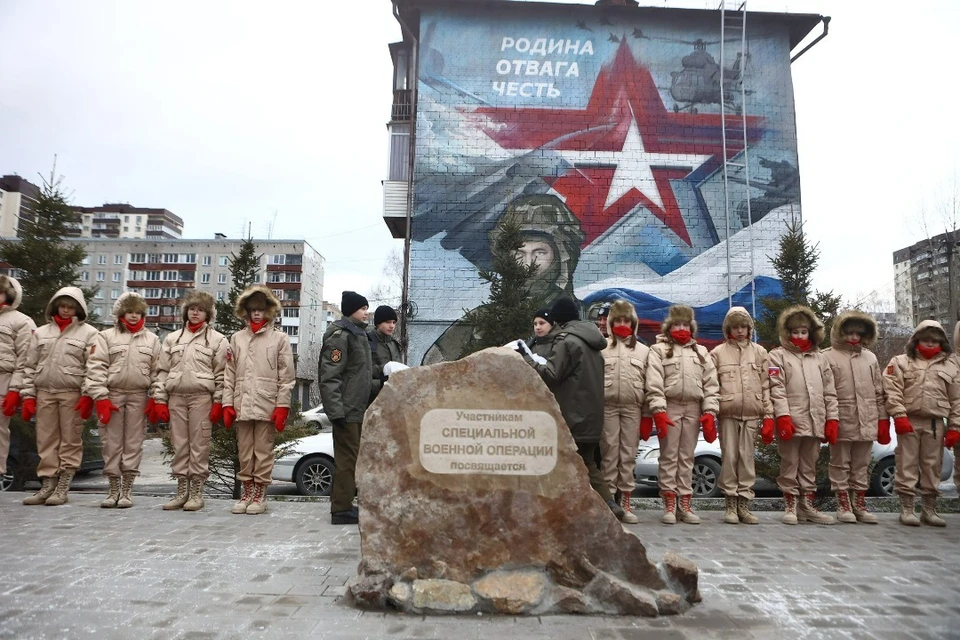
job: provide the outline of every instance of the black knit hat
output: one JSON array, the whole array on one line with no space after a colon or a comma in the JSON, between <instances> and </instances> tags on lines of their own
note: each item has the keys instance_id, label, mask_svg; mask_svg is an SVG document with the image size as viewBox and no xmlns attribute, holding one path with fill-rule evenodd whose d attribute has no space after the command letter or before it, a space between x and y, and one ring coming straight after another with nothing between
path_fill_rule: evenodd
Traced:
<instances>
[{"instance_id":1,"label":"black knit hat","mask_svg":"<svg viewBox=\"0 0 960 640\"><path fill-rule=\"evenodd\" d=\"M577 303L569 298L564 297L557 300L552 307L550 313L552 321L557 324L564 324L570 321L579 319L579 311Z\"/></svg>"},{"instance_id":2,"label":"black knit hat","mask_svg":"<svg viewBox=\"0 0 960 640\"><path fill-rule=\"evenodd\" d=\"M604 303L600 308L598 312L598 317L608 317L610 312L611 304L609 303Z\"/></svg>"},{"instance_id":3,"label":"black knit hat","mask_svg":"<svg viewBox=\"0 0 960 640\"><path fill-rule=\"evenodd\" d=\"M541 318L548 322L548 323L553 324L553 321L550 307L544 307L537 310L534 315L534 318Z\"/></svg>"},{"instance_id":4,"label":"black knit hat","mask_svg":"<svg viewBox=\"0 0 960 640\"><path fill-rule=\"evenodd\" d=\"M356 311L365 306L369 306L367 299L361 295L353 291L343 291L341 302L341 311L344 316L352 316Z\"/></svg>"},{"instance_id":5,"label":"black knit hat","mask_svg":"<svg viewBox=\"0 0 960 640\"><path fill-rule=\"evenodd\" d=\"M386 321L398 321L398 317L396 312L391 306L382 305L375 310L374 317L374 327Z\"/></svg>"}]
</instances>

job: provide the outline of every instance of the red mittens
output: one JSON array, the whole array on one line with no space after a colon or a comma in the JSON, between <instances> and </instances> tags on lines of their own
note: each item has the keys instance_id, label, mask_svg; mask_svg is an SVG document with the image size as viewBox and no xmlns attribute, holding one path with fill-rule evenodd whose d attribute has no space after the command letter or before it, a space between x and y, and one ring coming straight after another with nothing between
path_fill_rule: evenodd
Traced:
<instances>
[{"instance_id":1,"label":"red mittens","mask_svg":"<svg viewBox=\"0 0 960 640\"><path fill-rule=\"evenodd\" d=\"M35 398L28 398L23 401L21 409L21 417L25 422L29 422L32 417L36 415L36 402Z\"/></svg>"},{"instance_id":2,"label":"red mittens","mask_svg":"<svg viewBox=\"0 0 960 640\"><path fill-rule=\"evenodd\" d=\"M645 441L649 439L653 432L653 418L649 416L643 416L641 418L639 430L640 438Z\"/></svg>"},{"instance_id":3,"label":"red mittens","mask_svg":"<svg viewBox=\"0 0 960 640\"><path fill-rule=\"evenodd\" d=\"M112 404L112 402L107 398L96 400L96 410L99 422L104 425L107 425L110 421L112 412L119 411L119 408Z\"/></svg>"},{"instance_id":4,"label":"red mittens","mask_svg":"<svg viewBox=\"0 0 960 640\"><path fill-rule=\"evenodd\" d=\"M236 419L237 415L235 410L233 406L227 406L223 408L222 418L225 428L230 429Z\"/></svg>"},{"instance_id":5,"label":"red mittens","mask_svg":"<svg viewBox=\"0 0 960 640\"><path fill-rule=\"evenodd\" d=\"M773 443L775 436L775 424L773 418L764 418L762 422L761 435L761 439L764 444L769 445Z\"/></svg>"},{"instance_id":6,"label":"red mittens","mask_svg":"<svg viewBox=\"0 0 960 640\"><path fill-rule=\"evenodd\" d=\"M658 438L662 440L667 436L667 427L675 425L669 419L665 411L661 411L653 415L653 420L655 424Z\"/></svg>"},{"instance_id":7,"label":"red mittens","mask_svg":"<svg viewBox=\"0 0 960 640\"><path fill-rule=\"evenodd\" d=\"M944 447L953 449L957 444L960 444L960 431L954 430L948 430L944 437Z\"/></svg>"},{"instance_id":8,"label":"red mittens","mask_svg":"<svg viewBox=\"0 0 960 640\"><path fill-rule=\"evenodd\" d=\"M901 435L915 432L909 420L906 416L894 417L894 427L897 435Z\"/></svg>"},{"instance_id":9,"label":"red mittens","mask_svg":"<svg viewBox=\"0 0 960 640\"><path fill-rule=\"evenodd\" d=\"M160 422L165 423L169 422L170 418L169 410L167 405L163 403L155 403L153 410L153 414L150 418L150 422L156 423Z\"/></svg>"},{"instance_id":10,"label":"red mittens","mask_svg":"<svg viewBox=\"0 0 960 640\"><path fill-rule=\"evenodd\" d=\"M86 420L93 414L94 402L92 397L86 395L82 395L74 407L74 410L79 412L82 419Z\"/></svg>"},{"instance_id":11,"label":"red mittens","mask_svg":"<svg viewBox=\"0 0 960 640\"><path fill-rule=\"evenodd\" d=\"M777 429L780 439L785 440L789 440L793 437L795 429L792 421L791 416L787 415L777 416L776 421Z\"/></svg>"},{"instance_id":12,"label":"red mittens","mask_svg":"<svg viewBox=\"0 0 960 640\"><path fill-rule=\"evenodd\" d=\"M714 415L710 413L704 413L700 419L699 422L702 426L703 435L706 442L711 443L715 442L718 437Z\"/></svg>"},{"instance_id":13,"label":"red mittens","mask_svg":"<svg viewBox=\"0 0 960 640\"><path fill-rule=\"evenodd\" d=\"M219 423L223 415L223 407L221 403L213 403L211 409L209 416L211 423L215 425L215 424Z\"/></svg>"},{"instance_id":14,"label":"red mittens","mask_svg":"<svg viewBox=\"0 0 960 640\"><path fill-rule=\"evenodd\" d=\"M275 425L277 431L282 432L285 427L285 423L289 413L289 408L285 407L276 407L271 416L271 420Z\"/></svg>"},{"instance_id":15,"label":"red mittens","mask_svg":"<svg viewBox=\"0 0 960 640\"><path fill-rule=\"evenodd\" d=\"M153 422L152 416L154 411L155 401L153 398L148 398L144 411L144 415L147 416L149 421Z\"/></svg>"},{"instance_id":16,"label":"red mittens","mask_svg":"<svg viewBox=\"0 0 960 640\"><path fill-rule=\"evenodd\" d=\"M890 432L890 428L889 419L878 419L878 431L877 442L882 445L887 445L891 443Z\"/></svg>"},{"instance_id":17,"label":"red mittens","mask_svg":"<svg viewBox=\"0 0 960 640\"><path fill-rule=\"evenodd\" d=\"M836 420L827 420L824 426L824 431L825 441L831 445L837 445L839 434L839 422Z\"/></svg>"},{"instance_id":18,"label":"red mittens","mask_svg":"<svg viewBox=\"0 0 960 640\"><path fill-rule=\"evenodd\" d=\"M12 391L8 391L3 401L2 408L3 414L8 417L13 416L20 402L20 396L19 392L10 390Z\"/></svg>"}]
</instances>

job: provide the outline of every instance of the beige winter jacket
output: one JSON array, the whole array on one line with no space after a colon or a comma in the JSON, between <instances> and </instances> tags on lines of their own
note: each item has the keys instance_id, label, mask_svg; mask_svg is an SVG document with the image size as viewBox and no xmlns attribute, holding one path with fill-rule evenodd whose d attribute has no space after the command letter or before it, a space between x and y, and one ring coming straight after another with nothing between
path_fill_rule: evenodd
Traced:
<instances>
[{"instance_id":1,"label":"beige winter jacket","mask_svg":"<svg viewBox=\"0 0 960 640\"><path fill-rule=\"evenodd\" d=\"M950 429L960 428L960 368L955 357L951 356L951 350L941 325L932 319L920 323L907 343L906 352L891 359L883 374L883 383L886 396L886 408L889 415L895 417L910 415L934 418L947 418ZM918 333L929 328L936 330L942 335L941 345L944 349L939 354L928 360L917 353Z\"/></svg>"},{"instance_id":2,"label":"beige winter jacket","mask_svg":"<svg viewBox=\"0 0 960 640\"><path fill-rule=\"evenodd\" d=\"M225 367L228 350L228 343L225 337L208 324L195 333L186 328L174 332L167 336L163 343L157 368L157 376L154 385L153 397L156 402L165 404L171 394L185 395L205 393L212 394L213 402L221 402Z\"/></svg>"},{"instance_id":3,"label":"beige winter jacket","mask_svg":"<svg viewBox=\"0 0 960 640\"><path fill-rule=\"evenodd\" d=\"M878 421L887 417L881 372L876 356L867 348L875 343L877 334L876 322L869 315L854 311L841 313L834 322L831 333L831 347L822 350L831 368L838 400L839 424L839 441L871 441L877 438ZM864 323L866 329L859 346L853 346L843 341L843 327L849 320Z\"/></svg>"},{"instance_id":4,"label":"beige winter jacket","mask_svg":"<svg viewBox=\"0 0 960 640\"><path fill-rule=\"evenodd\" d=\"M604 359L604 397L606 405L643 407L645 394L645 385L649 348L645 345L637 341L632 348L626 346L624 340L615 341L612 337L607 339L608 345L601 353Z\"/></svg>"},{"instance_id":5,"label":"beige winter jacket","mask_svg":"<svg viewBox=\"0 0 960 640\"><path fill-rule=\"evenodd\" d=\"M719 409L719 387L716 369L707 349L692 340L681 346L664 335L658 335L656 344L650 348L646 375L646 398L651 414L666 411L667 401L683 402L699 401L701 405L701 412L717 414Z\"/></svg>"},{"instance_id":6,"label":"beige winter jacket","mask_svg":"<svg viewBox=\"0 0 960 640\"><path fill-rule=\"evenodd\" d=\"M31 341L36 325L30 317L16 310L22 301L22 288L17 280L0 274L0 290L6 291L8 304L0 308L0 374L11 374L8 390L18 392L22 391L24 374L30 350Z\"/></svg>"},{"instance_id":7,"label":"beige winter jacket","mask_svg":"<svg viewBox=\"0 0 960 640\"><path fill-rule=\"evenodd\" d=\"M105 399L111 390L126 391L148 391L156 379L161 350L159 338L153 332L143 329L132 335L122 324L99 333L95 351L91 356L92 366L90 376L90 395L96 400Z\"/></svg>"},{"instance_id":8,"label":"beige winter jacket","mask_svg":"<svg viewBox=\"0 0 960 640\"><path fill-rule=\"evenodd\" d=\"M285 333L274 328L273 319L280 310L280 303L268 288L257 286L246 289L237 299L235 315L246 322L248 318L243 304L253 294L260 294L266 302L266 324L254 334L249 326L230 337L230 357L227 363L224 380L223 406L233 406L240 421L253 420L268 421L277 407L289 408L291 392L295 382L295 373L292 351L289 340Z\"/></svg>"},{"instance_id":9,"label":"beige winter jacket","mask_svg":"<svg viewBox=\"0 0 960 640\"><path fill-rule=\"evenodd\" d=\"M816 315L806 307L791 307L782 313L778 321L778 327L781 346L774 348L768 355L768 372L770 384L770 395L776 417L790 415L795 428L794 436L799 436L823 438L825 422L829 420L838 420L838 405L833 376L829 363L817 346L823 338L824 327ZM790 332L784 325L785 319L795 314L805 315L811 329L810 336L812 347L807 352L802 352L790 342Z\"/></svg>"},{"instance_id":10,"label":"beige winter jacket","mask_svg":"<svg viewBox=\"0 0 960 640\"><path fill-rule=\"evenodd\" d=\"M85 323L87 309L81 289L75 287L64 287L56 292L47 305L45 313L48 323L37 329L33 334L26 364L24 370L22 396L35 399L38 390L54 392L80 390L83 395L89 395L89 356L95 349L98 332L95 328ZM77 314L62 332L58 325L52 321L54 300L62 296L72 298L78 306Z\"/></svg>"},{"instance_id":11,"label":"beige winter jacket","mask_svg":"<svg viewBox=\"0 0 960 640\"><path fill-rule=\"evenodd\" d=\"M741 420L755 420L773 416L773 407L770 396L770 386L768 374L768 353L763 347L749 340L739 342L729 339L713 348L710 354L717 371L720 392L719 407L719 417Z\"/></svg>"}]
</instances>

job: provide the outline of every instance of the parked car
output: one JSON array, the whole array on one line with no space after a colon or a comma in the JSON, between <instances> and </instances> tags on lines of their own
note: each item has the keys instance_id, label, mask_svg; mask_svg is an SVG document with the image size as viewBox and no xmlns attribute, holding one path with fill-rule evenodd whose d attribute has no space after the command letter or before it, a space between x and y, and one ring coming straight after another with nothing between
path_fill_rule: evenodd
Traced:
<instances>
[{"instance_id":1,"label":"parked car","mask_svg":"<svg viewBox=\"0 0 960 640\"><path fill-rule=\"evenodd\" d=\"M719 497L721 493L719 486L719 479L721 468L721 452L719 440L709 444L704 440L701 433L696 446L693 474L693 492L696 497ZM883 445L874 442L872 452L873 465L869 481L871 494L879 496L894 496L893 480L895 469L894 453L897 445L896 433L891 432L891 444ZM635 476L638 487L656 488L658 484L658 460L660 452L658 440L654 434L649 441L640 442L636 459ZM952 451L944 449L941 481L947 481L951 474L954 460ZM758 478L758 488L776 489L763 480Z\"/></svg>"},{"instance_id":2,"label":"parked car","mask_svg":"<svg viewBox=\"0 0 960 640\"><path fill-rule=\"evenodd\" d=\"M332 427L326 427L318 434L294 440L291 452L276 460L272 475L272 480L296 483L299 493L303 495L320 496L330 496L334 472L334 463Z\"/></svg>"},{"instance_id":3,"label":"parked car","mask_svg":"<svg viewBox=\"0 0 960 640\"><path fill-rule=\"evenodd\" d=\"M7 459L7 474L0 477L0 491L15 490L22 490L26 481L38 481L36 474L36 469L39 462L35 438L25 436L22 432L11 425L11 440L9 453ZM83 458L77 473L81 475L103 469L104 463L98 429L87 424L83 432Z\"/></svg>"},{"instance_id":4,"label":"parked car","mask_svg":"<svg viewBox=\"0 0 960 640\"><path fill-rule=\"evenodd\" d=\"M327 417L323 409L323 405L318 405L318 406L303 412L300 415L301 420L307 425L315 428L319 431L332 428L332 424Z\"/></svg>"}]
</instances>

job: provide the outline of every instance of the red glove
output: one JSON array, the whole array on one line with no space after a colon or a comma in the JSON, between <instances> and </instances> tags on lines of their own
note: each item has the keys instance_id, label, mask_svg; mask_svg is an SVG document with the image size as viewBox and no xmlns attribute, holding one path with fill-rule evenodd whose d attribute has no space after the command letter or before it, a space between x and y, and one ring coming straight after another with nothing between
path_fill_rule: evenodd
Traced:
<instances>
[{"instance_id":1,"label":"red glove","mask_svg":"<svg viewBox=\"0 0 960 640\"><path fill-rule=\"evenodd\" d=\"M209 418L212 424L218 424L222 418L223 414L223 407L221 403L213 403L210 411Z\"/></svg>"},{"instance_id":2,"label":"red glove","mask_svg":"<svg viewBox=\"0 0 960 640\"><path fill-rule=\"evenodd\" d=\"M82 395L74 407L74 410L79 412L82 419L86 420L93 414L94 402L92 397L86 395Z\"/></svg>"},{"instance_id":3,"label":"red glove","mask_svg":"<svg viewBox=\"0 0 960 640\"><path fill-rule=\"evenodd\" d=\"M891 441L890 434L890 428L889 419L878 419L878 431L877 442L882 445L889 445Z\"/></svg>"},{"instance_id":4,"label":"red glove","mask_svg":"<svg viewBox=\"0 0 960 640\"><path fill-rule=\"evenodd\" d=\"M2 408L3 414L8 417L10 417L14 415L20 402L20 396L19 392L10 390L12 391L8 391L3 401Z\"/></svg>"},{"instance_id":5,"label":"red glove","mask_svg":"<svg viewBox=\"0 0 960 640\"><path fill-rule=\"evenodd\" d=\"M656 426L656 428L658 439L662 440L666 438L668 426L675 426L673 422L670 421L665 411L661 411L653 415L653 420Z\"/></svg>"},{"instance_id":6,"label":"red glove","mask_svg":"<svg viewBox=\"0 0 960 640\"><path fill-rule=\"evenodd\" d=\"M839 434L839 422L836 420L828 420L825 422L824 429L825 441L831 445L837 445Z\"/></svg>"},{"instance_id":7,"label":"red glove","mask_svg":"<svg viewBox=\"0 0 960 640\"><path fill-rule=\"evenodd\" d=\"M151 417L154 411L155 401L153 398L148 398L143 415L147 416L149 421L153 421Z\"/></svg>"},{"instance_id":8,"label":"red glove","mask_svg":"<svg viewBox=\"0 0 960 640\"><path fill-rule=\"evenodd\" d=\"M29 422L32 417L36 415L36 402L35 398L28 398L23 401L21 409L21 417L25 422Z\"/></svg>"},{"instance_id":9,"label":"red glove","mask_svg":"<svg viewBox=\"0 0 960 640\"><path fill-rule=\"evenodd\" d=\"M901 435L915 432L907 416L894 417L894 427L897 435Z\"/></svg>"},{"instance_id":10,"label":"red glove","mask_svg":"<svg viewBox=\"0 0 960 640\"><path fill-rule=\"evenodd\" d=\"M649 439L653 432L654 425L653 424L653 419L650 415L641 417L639 432L641 439L645 441Z\"/></svg>"},{"instance_id":11,"label":"red glove","mask_svg":"<svg viewBox=\"0 0 960 640\"><path fill-rule=\"evenodd\" d=\"M775 438L775 423L773 418L764 418L762 422L761 435L761 439L764 444L768 445L772 444Z\"/></svg>"},{"instance_id":12,"label":"red glove","mask_svg":"<svg viewBox=\"0 0 960 640\"><path fill-rule=\"evenodd\" d=\"M710 413L704 413L700 419L699 422L702 426L703 435L706 442L711 443L715 442L717 438L717 432L714 415Z\"/></svg>"},{"instance_id":13,"label":"red glove","mask_svg":"<svg viewBox=\"0 0 960 640\"><path fill-rule=\"evenodd\" d=\"M225 406L222 411L222 415L223 423L226 429L230 429L234 423L236 419L237 415L235 410L233 406Z\"/></svg>"},{"instance_id":14,"label":"red glove","mask_svg":"<svg viewBox=\"0 0 960 640\"><path fill-rule=\"evenodd\" d=\"M151 422L156 423L168 423L170 419L169 409L167 405L163 403L155 403L153 410L153 414L150 419Z\"/></svg>"},{"instance_id":15,"label":"red glove","mask_svg":"<svg viewBox=\"0 0 960 640\"><path fill-rule=\"evenodd\" d=\"M954 430L949 430L945 433L944 440L944 447L952 449L958 444L960 444L960 431Z\"/></svg>"},{"instance_id":16,"label":"red glove","mask_svg":"<svg viewBox=\"0 0 960 640\"><path fill-rule=\"evenodd\" d=\"M289 413L289 408L285 407L276 407L271 417L271 421L273 421L278 432L282 432L285 427L285 423Z\"/></svg>"},{"instance_id":17,"label":"red glove","mask_svg":"<svg viewBox=\"0 0 960 640\"><path fill-rule=\"evenodd\" d=\"M794 434L795 428L792 422L791 416L787 415L783 415L776 418L777 429L780 439L785 440L790 440Z\"/></svg>"},{"instance_id":18,"label":"red glove","mask_svg":"<svg viewBox=\"0 0 960 640\"><path fill-rule=\"evenodd\" d=\"M106 425L110 422L111 416L111 412L119 411L119 408L112 404L112 402L107 398L96 400L96 408L98 419L101 424Z\"/></svg>"}]
</instances>

